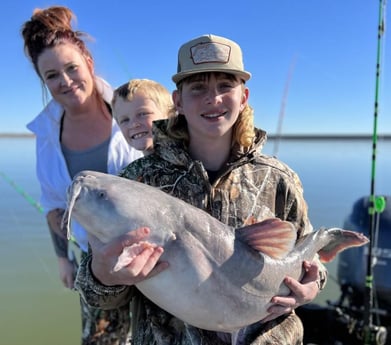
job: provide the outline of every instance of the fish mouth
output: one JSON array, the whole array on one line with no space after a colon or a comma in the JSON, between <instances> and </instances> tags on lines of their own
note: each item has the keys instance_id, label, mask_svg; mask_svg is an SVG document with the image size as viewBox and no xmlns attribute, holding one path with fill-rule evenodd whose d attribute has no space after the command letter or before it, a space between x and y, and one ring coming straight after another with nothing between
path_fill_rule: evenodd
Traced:
<instances>
[{"instance_id":1,"label":"fish mouth","mask_svg":"<svg viewBox=\"0 0 391 345\"><path fill-rule=\"evenodd\" d=\"M72 239L71 238L71 230L70 225L72 212L78 200L80 200L82 191L85 180L96 180L96 176L95 176L88 171L83 171L76 175L67 190L67 207L63 216L61 223L61 228L66 231L68 240Z\"/></svg>"}]
</instances>

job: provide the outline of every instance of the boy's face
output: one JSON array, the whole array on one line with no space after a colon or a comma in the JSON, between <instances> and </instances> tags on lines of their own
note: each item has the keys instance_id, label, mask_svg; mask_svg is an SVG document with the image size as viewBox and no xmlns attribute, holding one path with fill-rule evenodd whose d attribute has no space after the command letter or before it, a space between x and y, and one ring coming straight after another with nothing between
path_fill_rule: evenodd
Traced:
<instances>
[{"instance_id":1,"label":"boy's face","mask_svg":"<svg viewBox=\"0 0 391 345\"><path fill-rule=\"evenodd\" d=\"M223 73L198 74L183 82L181 91L174 91L173 97L177 111L185 116L190 136L192 141L216 140L220 138L231 137L232 129L242 111L247 103L249 93L248 89L244 87L241 81L233 76Z\"/></svg>"},{"instance_id":2,"label":"boy's face","mask_svg":"<svg viewBox=\"0 0 391 345\"><path fill-rule=\"evenodd\" d=\"M118 98L117 99L113 107L113 113L116 120L119 125L124 136L129 144L137 150L144 151L151 151L153 148L152 122L159 119L167 118L167 111L165 112L161 111L157 106L155 102L141 93L137 92L131 101Z\"/></svg>"}]
</instances>

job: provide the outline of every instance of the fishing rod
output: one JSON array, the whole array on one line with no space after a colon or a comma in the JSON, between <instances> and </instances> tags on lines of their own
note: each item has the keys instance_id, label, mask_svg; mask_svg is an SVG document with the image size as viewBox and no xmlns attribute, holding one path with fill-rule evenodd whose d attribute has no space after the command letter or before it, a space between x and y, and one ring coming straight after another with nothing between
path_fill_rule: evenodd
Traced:
<instances>
[{"instance_id":1,"label":"fishing rod","mask_svg":"<svg viewBox=\"0 0 391 345\"><path fill-rule=\"evenodd\" d=\"M0 176L2 176L4 180L16 190L30 205L37 209L40 213L44 214L44 210L42 206L31 196L26 192L16 183L7 175L4 172L0 171ZM73 244L77 242L73 236L72 236L69 242Z\"/></svg>"},{"instance_id":2,"label":"fishing rod","mask_svg":"<svg viewBox=\"0 0 391 345\"><path fill-rule=\"evenodd\" d=\"M30 204L34 207L41 213L45 212L44 211L41 205L32 197L28 194L18 185L10 178L4 173L5 172L0 171L0 174L6 182L8 182L24 199Z\"/></svg>"},{"instance_id":3,"label":"fishing rod","mask_svg":"<svg viewBox=\"0 0 391 345\"><path fill-rule=\"evenodd\" d=\"M286 102L288 95L289 90L291 81L295 67L296 63L296 56L294 56L291 63L288 73L287 79L286 80L282 98L280 110L278 119L278 123L277 128L273 151L273 156L277 157L278 152L279 148L279 144L282 136L282 126L285 114Z\"/></svg>"},{"instance_id":4,"label":"fishing rod","mask_svg":"<svg viewBox=\"0 0 391 345\"><path fill-rule=\"evenodd\" d=\"M379 219L378 215L383 212L386 206L386 201L384 197L375 195L376 154L377 144L377 124L379 108L380 70L381 72L381 52L382 40L385 30L385 19L384 17L386 2L385 0L380 0L379 5L378 35L377 42L377 55L376 74L375 95L372 146L371 176L370 191L369 206L368 210L370 223L369 236L370 241L368 250L367 265L367 270L365 280L364 311L363 339L365 345L380 344L384 344L388 333L384 327L379 327L373 324L373 282L374 284L373 269L374 265L373 260L373 255L375 232Z\"/></svg>"}]
</instances>

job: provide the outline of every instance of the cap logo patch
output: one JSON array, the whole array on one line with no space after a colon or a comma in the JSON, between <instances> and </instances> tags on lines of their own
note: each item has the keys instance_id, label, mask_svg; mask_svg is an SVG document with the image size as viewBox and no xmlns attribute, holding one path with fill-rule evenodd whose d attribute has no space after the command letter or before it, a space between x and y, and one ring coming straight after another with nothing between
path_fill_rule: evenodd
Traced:
<instances>
[{"instance_id":1,"label":"cap logo patch","mask_svg":"<svg viewBox=\"0 0 391 345\"><path fill-rule=\"evenodd\" d=\"M208 63L227 63L229 60L231 48L227 45L213 42L214 43L200 43L195 46L191 47L191 57L195 65L199 64Z\"/></svg>"}]
</instances>

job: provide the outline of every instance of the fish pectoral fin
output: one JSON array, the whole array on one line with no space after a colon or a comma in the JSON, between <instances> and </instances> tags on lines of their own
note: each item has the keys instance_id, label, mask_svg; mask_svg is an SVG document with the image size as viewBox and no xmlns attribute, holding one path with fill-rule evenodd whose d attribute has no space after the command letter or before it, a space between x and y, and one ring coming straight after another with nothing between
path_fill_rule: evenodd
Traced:
<instances>
[{"instance_id":1,"label":"fish pectoral fin","mask_svg":"<svg viewBox=\"0 0 391 345\"><path fill-rule=\"evenodd\" d=\"M275 259L282 259L294 248L297 237L297 232L292 223L275 218L270 218L265 220L236 230L241 240L256 250L265 254Z\"/></svg>"},{"instance_id":2,"label":"fish pectoral fin","mask_svg":"<svg viewBox=\"0 0 391 345\"><path fill-rule=\"evenodd\" d=\"M146 249L156 247L156 246L148 242L142 241L129 246L125 247L124 247L121 253L118 258L116 263L113 269L113 272L116 272L127 266L139 255Z\"/></svg>"}]
</instances>

